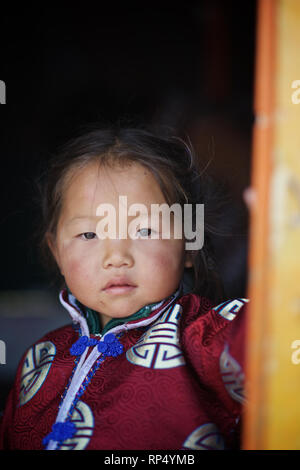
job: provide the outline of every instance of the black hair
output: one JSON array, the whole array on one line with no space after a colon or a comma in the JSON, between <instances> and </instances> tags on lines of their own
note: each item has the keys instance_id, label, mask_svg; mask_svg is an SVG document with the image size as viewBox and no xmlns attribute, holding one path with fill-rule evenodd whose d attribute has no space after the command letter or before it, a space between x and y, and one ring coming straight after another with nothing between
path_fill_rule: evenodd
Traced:
<instances>
[{"instance_id":1,"label":"black hair","mask_svg":"<svg viewBox=\"0 0 300 470\"><path fill-rule=\"evenodd\" d=\"M191 292L207 297L217 303L224 299L223 285L215 262L211 237L214 233L215 227L215 219L220 201L215 195L215 191L212 179L195 153L190 142L186 141L170 132L161 132L150 130L146 128L111 126L107 128L99 127L96 123L80 134L65 143L58 151L39 180L42 222L39 238L39 245L44 263L47 267L51 266L55 269L56 264L48 245L47 240L48 235L55 237L63 200L65 186L75 170L80 170L92 162L98 162L102 165L119 166L138 163L150 170L158 182L168 204L176 202L182 204L191 204L194 209L197 204L204 204L204 244L201 249L193 253L193 267L188 270L188 274L193 284ZM57 269L56 274L61 275Z\"/></svg>"}]
</instances>

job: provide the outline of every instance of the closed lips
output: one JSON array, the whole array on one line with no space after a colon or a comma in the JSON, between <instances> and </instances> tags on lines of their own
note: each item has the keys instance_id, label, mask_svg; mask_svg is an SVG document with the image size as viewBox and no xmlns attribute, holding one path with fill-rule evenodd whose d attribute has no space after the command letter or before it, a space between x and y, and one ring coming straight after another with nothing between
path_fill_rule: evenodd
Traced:
<instances>
[{"instance_id":1,"label":"closed lips","mask_svg":"<svg viewBox=\"0 0 300 470\"><path fill-rule=\"evenodd\" d=\"M128 281L109 281L104 288L104 290L113 287L125 287L123 286L132 287L137 287L134 284Z\"/></svg>"}]
</instances>

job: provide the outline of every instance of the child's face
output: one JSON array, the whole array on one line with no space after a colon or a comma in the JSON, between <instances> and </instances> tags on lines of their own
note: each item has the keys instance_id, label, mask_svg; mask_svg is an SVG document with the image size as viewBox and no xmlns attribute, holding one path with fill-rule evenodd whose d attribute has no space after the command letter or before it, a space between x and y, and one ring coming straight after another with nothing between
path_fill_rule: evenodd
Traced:
<instances>
[{"instance_id":1,"label":"child's face","mask_svg":"<svg viewBox=\"0 0 300 470\"><path fill-rule=\"evenodd\" d=\"M119 318L131 315L147 304L159 301L173 293L179 285L185 266L191 267L191 261L185 258L184 239L153 239L145 237L145 231L142 232L143 238L133 239L131 237L114 239L110 238L101 239L94 235L100 218L96 216L96 209L100 204L108 203L114 206L116 213L116 223L117 235L119 228L119 196L127 196L127 207L135 203L143 203L147 208L150 215L150 204L161 204L166 202L159 186L151 172L141 165L134 164L125 168L100 168L95 164L91 164L76 173L64 195L63 205L57 229L57 236L51 248L67 284L74 296L82 303L100 314L103 325L112 318ZM121 284L128 284L132 287L120 287L104 288L110 281L117 282L119 277ZM137 215L127 217L129 227L131 219L136 219Z\"/></svg>"}]
</instances>

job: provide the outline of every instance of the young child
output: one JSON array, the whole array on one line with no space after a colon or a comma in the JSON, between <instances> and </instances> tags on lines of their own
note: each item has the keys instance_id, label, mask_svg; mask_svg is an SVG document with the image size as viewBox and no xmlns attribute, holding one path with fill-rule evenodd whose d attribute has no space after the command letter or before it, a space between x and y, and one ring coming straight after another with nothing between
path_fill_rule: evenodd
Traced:
<instances>
[{"instance_id":1,"label":"young child","mask_svg":"<svg viewBox=\"0 0 300 470\"><path fill-rule=\"evenodd\" d=\"M26 351L18 368L14 386L9 396L1 425L0 447L6 449L100 449L111 450L238 449L243 397L243 349L245 337L245 299L223 300L210 254L208 240L210 222L205 219L204 247L187 251L185 237L175 237L175 216L171 217L170 237L162 237L161 226L154 226L149 216L153 204L181 205L190 204L194 212L197 204L203 204L206 218L205 180L189 147L180 138L159 136L140 129L99 130L94 129L68 142L49 170L43 196L44 240L64 280L59 299L71 316L72 323L48 334ZM117 237L100 235L100 208L115 208L116 218L107 219L109 223L116 222ZM127 222L121 214L120 200L129 207L138 204L150 212L142 214L138 225L129 211ZM194 289L185 293L185 272L194 272Z\"/></svg>"}]
</instances>

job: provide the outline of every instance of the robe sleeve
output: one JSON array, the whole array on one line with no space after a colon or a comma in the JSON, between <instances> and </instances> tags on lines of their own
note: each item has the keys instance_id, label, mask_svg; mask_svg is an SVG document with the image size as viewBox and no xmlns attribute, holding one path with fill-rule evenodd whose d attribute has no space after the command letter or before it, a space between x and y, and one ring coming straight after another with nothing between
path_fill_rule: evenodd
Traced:
<instances>
[{"instance_id":1,"label":"robe sleeve","mask_svg":"<svg viewBox=\"0 0 300 470\"><path fill-rule=\"evenodd\" d=\"M248 306L248 299L239 298L225 302L202 313L184 329L182 341L188 364L194 371L201 384L208 389L212 397L227 409L228 413L239 420L245 401L244 385L245 377L245 352L246 326ZM197 308L194 301L193 310ZM201 304L197 307L201 310Z\"/></svg>"},{"instance_id":2,"label":"robe sleeve","mask_svg":"<svg viewBox=\"0 0 300 470\"><path fill-rule=\"evenodd\" d=\"M6 402L5 408L1 417L0 418L0 450L10 450L10 436L12 428L14 421L15 412L19 404L19 397L21 381L21 374L23 365L25 358L26 354L25 352L22 358L19 363L13 385L8 395Z\"/></svg>"}]
</instances>

